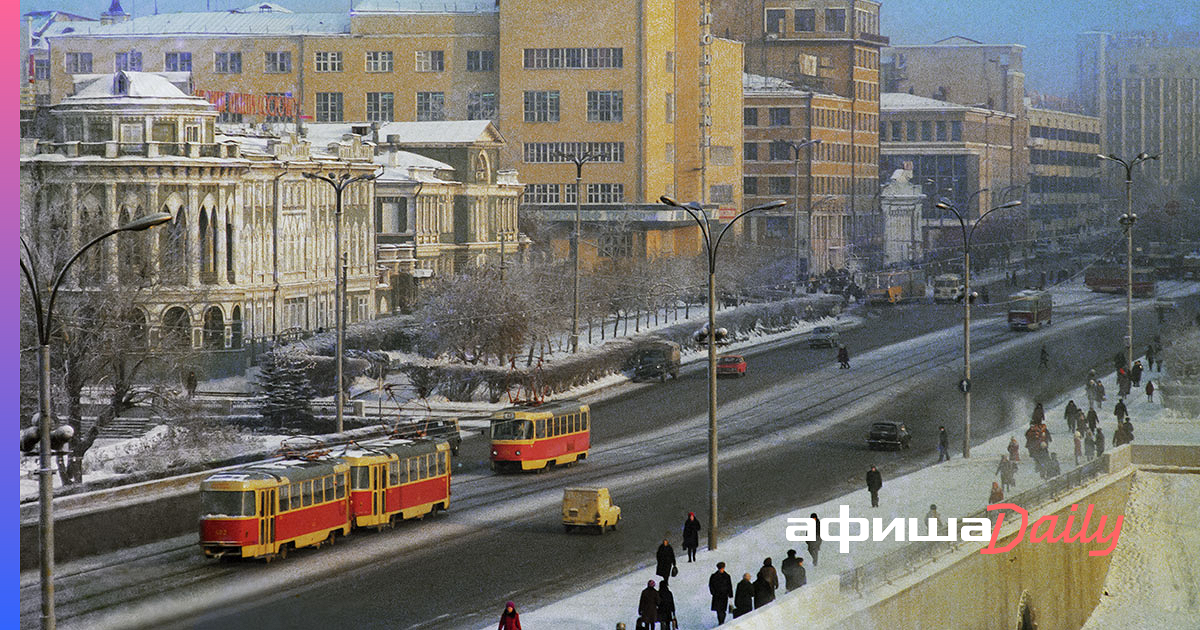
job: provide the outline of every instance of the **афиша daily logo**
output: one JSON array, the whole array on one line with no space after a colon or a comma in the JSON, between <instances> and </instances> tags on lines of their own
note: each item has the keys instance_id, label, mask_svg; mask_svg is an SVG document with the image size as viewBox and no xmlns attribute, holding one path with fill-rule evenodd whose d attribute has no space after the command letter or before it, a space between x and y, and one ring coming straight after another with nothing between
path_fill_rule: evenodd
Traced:
<instances>
[{"instance_id":1,"label":"\u0430\u0444\u0438\u0448\u0430 daily logo","mask_svg":"<svg viewBox=\"0 0 1200 630\"><path fill-rule=\"evenodd\" d=\"M987 506L987 512L998 512L995 523L987 518L947 518L942 525L935 519L929 519L922 534L918 518L895 518L886 522L881 518L851 518L848 505L840 505L840 516L821 519L819 533L812 518L788 518L785 536L788 541L803 542L815 540L818 534L821 540L838 542L840 553L849 553L849 543L868 540L883 541L890 539L898 541L973 541L990 543L979 552L985 554L995 554L1009 551L1027 537L1030 543L1109 543L1106 549L1088 551L1091 556L1109 555L1116 546L1123 523L1123 515L1117 516L1110 532L1104 532L1109 517L1101 515L1092 530L1093 504L1088 504L1082 514L1078 530L1074 530L1079 504L1073 504L1059 529L1060 516L1049 515L1038 518L1030 525L1028 512L1016 504L998 503ZM1020 516L1021 524L1017 534L1012 541L1001 547L995 545L1006 516L1010 512Z\"/></svg>"}]
</instances>

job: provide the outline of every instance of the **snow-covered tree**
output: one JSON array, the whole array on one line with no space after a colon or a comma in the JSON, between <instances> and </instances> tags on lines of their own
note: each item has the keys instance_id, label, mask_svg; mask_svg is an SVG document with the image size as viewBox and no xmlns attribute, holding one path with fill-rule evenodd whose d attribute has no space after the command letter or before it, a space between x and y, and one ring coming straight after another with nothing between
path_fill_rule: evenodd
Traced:
<instances>
[{"instance_id":1,"label":"snow-covered tree","mask_svg":"<svg viewBox=\"0 0 1200 630\"><path fill-rule=\"evenodd\" d=\"M309 373L312 367L312 358L301 350L282 349L263 355L260 364L260 373L257 383L261 392L258 403L261 415L275 427L282 427L286 421L311 420L313 416L310 403L316 394L309 378Z\"/></svg>"}]
</instances>

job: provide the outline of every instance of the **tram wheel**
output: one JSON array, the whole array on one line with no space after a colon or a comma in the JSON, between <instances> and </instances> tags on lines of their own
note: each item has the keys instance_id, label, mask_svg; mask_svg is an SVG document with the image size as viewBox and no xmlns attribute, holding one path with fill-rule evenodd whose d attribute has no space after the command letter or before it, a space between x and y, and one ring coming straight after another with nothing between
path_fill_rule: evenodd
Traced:
<instances>
[{"instance_id":1,"label":"tram wheel","mask_svg":"<svg viewBox=\"0 0 1200 630\"><path fill-rule=\"evenodd\" d=\"M328 536L327 541L328 545L332 547L335 544L337 531L331 531Z\"/></svg>"},{"instance_id":2,"label":"tram wheel","mask_svg":"<svg viewBox=\"0 0 1200 630\"><path fill-rule=\"evenodd\" d=\"M285 544L281 545L276 555L278 556L280 560L286 560L288 552L288 546L285 542Z\"/></svg>"}]
</instances>

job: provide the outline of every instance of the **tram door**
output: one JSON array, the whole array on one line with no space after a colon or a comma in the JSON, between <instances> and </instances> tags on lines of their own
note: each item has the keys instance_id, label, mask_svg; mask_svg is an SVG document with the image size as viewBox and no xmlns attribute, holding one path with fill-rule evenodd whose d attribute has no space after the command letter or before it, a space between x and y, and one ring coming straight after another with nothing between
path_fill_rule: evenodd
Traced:
<instances>
[{"instance_id":1,"label":"tram door","mask_svg":"<svg viewBox=\"0 0 1200 630\"><path fill-rule=\"evenodd\" d=\"M385 513L385 501L384 492L386 476L386 470L387 463L372 465L372 481L373 513L378 516L382 517Z\"/></svg>"},{"instance_id":2,"label":"tram door","mask_svg":"<svg viewBox=\"0 0 1200 630\"><path fill-rule=\"evenodd\" d=\"M259 499L261 508L259 512L260 516L260 525L259 540L261 545L265 545L270 551L274 552L275 532L276 500L276 489L272 488L263 490L259 492Z\"/></svg>"}]
</instances>

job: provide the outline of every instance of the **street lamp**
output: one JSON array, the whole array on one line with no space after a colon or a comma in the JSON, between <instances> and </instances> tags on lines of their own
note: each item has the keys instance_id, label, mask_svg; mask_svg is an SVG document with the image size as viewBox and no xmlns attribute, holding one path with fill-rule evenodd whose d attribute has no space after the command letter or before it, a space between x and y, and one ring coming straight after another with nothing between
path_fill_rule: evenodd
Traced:
<instances>
[{"instance_id":1,"label":"street lamp","mask_svg":"<svg viewBox=\"0 0 1200 630\"><path fill-rule=\"evenodd\" d=\"M1132 306L1132 275L1133 261L1132 230L1138 216L1132 212L1132 199L1131 195L1132 175L1132 169L1139 164L1148 160L1156 160L1160 158L1157 154L1152 156L1142 152L1130 161L1126 161L1112 154L1107 155L1097 154L1100 159L1112 161L1122 165L1126 172L1125 186L1126 198L1126 213L1121 216L1119 220L1125 231L1127 243L1127 259L1126 270L1127 274L1126 295L1127 326L1126 347L1126 374L1130 375L1133 358L1133 329Z\"/></svg>"},{"instance_id":2,"label":"street lamp","mask_svg":"<svg viewBox=\"0 0 1200 630\"><path fill-rule=\"evenodd\" d=\"M799 262L801 258L801 240L799 234L800 179L800 160L801 150L821 143L822 139L806 139L796 142L785 140L776 140L775 142L788 147L792 152L795 165L795 176L793 212L793 235L795 254L795 264L794 275L798 282L800 273L799 268ZM808 228L807 243L809 251L809 272L811 273L812 266L811 262L812 256L812 206L810 202L808 209Z\"/></svg>"},{"instance_id":3,"label":"street lamp","mask_svg":"<svg viewBox=\"0 0 1200 630\"><path fill-rule=\"evenodd\" d=\"M94 245L117 233L142 231L171 221L173 216L165 211L144 216L104 233L88 242L71 257L58 273L50 289L49 300L43 305L40 282L38 278L31 248L22 236L21 244L26 256L20 262L21 269L28 285L33 302L39 347L38 352L39 416L38 423L39 445L40 561L42 606L41 617L43 630L53 630L55 626L53 573L54 561L53 508L52 504L53 474L51 463L50 342L53 308L60 286L72 264Z\"/></svg>"},{"instance_id":4,"label":"street lamp","mask_svg":"<svg viewBox=\"0 0 1200 630\"><path fill-rule=\"evenodd\" d=\"M344 366L345 278L347 263L342 254L340 232L343 210L343 192L350 185L357 182L374 180L380 173L352 176L348 173L336 174L331 172L326 175L304 172L303 176L308 179L322 181L332 186L335 192L335 223L334 227L335 255L335 273L336 379L336 430L339 434L344 431L343 416L344 394Z\"/></svg>"},{"instance_id":5,"label":"street lamp","mask_svg":"<svg viewBox=\"0 0 1200 630\"><path fill-rule=\"evenodd\" d=\"M581 232L581 206L583 191L581 181L583 164L598 159L599 155L586 152L581 154L556 152L555 156L568 159L576 166L576 175L575 179L576 193L575 225L570 244L573 263L573 299L572 322L570 341L572 354L577 352L578 346L579 292L579 248Z\"/></svg>"},{"instance_id":6,"label":"street lamp","mask_svg":"<svg viewBox=\"0 0 1200 630\"><path fill-rule=\"evenodd\" d=\"M731 226L744 216L756 211L776 209L787 204L784 200L778 200L756 206L737 214L721 231L714 240L707 218L703 216L704 210L698 202L679 203L669 196L660 196L660 203L685 210L699 225L704 241L708 264L708 357L709 447L708 457L709 479L709 513L708 546L710 550L716 550L718 522L717 507L717 434L716 411L716 378L715 275L717 251L722 238Z\"/></svg>"},{"instance_id":7,"label":"street lamp","mask_svg":"<svg viewBox=\"0 0 1200 630\"><path fill-rule=\"evenodd\" d=\"M984 218L996 211L1021 205L1022 201L1014 200L992 208L981 215L968 229L967 220L963 213L945 198L934 206L945 211L950 211L958 218L962 232L963 243L964 311L963 329L964 347L964 374L959 389L964 392L965 418L963 445L963 458L970 458L971 405L970 398L971 379L970 364L970 307L972 299L970 288L970 250L973 233Z\"/></svg>"}]
</instances>

